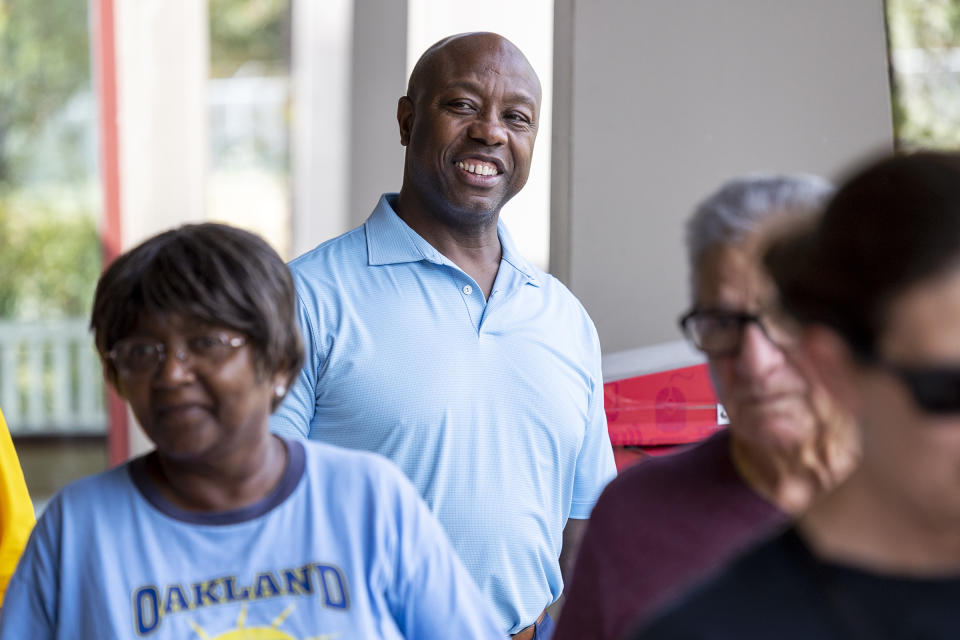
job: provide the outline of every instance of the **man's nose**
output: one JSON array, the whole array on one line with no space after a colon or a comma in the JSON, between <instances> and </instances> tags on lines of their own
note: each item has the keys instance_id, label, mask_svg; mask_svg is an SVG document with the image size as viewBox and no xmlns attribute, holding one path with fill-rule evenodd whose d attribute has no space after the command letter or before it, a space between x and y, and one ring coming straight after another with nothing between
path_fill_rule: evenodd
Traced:
<instances>
[{"instance_id":1,"label":"man's nose","mask_svg":"<svg viewBox=\"0 0 960 640\"><path fill-rule=\"evenodd\" d=\"M467 134L472 138L479 141L488 146L496 146L506 143L506 129L504 124L498 114L487 111L479 113L471 123Z\"/></svg>"},{"instance_id":2,"label":"man's nose","mask_svg":"<svg viewBox=\"0 0 960 640\"><path fill-rule=\"evenodd\" d=\"M785 356L781 348L771 341L757 323L749 323L743 328L740 349L737 359L737 367L741 374L747 376L762 377L783 364Z\"/></svg>"}]
</instances>

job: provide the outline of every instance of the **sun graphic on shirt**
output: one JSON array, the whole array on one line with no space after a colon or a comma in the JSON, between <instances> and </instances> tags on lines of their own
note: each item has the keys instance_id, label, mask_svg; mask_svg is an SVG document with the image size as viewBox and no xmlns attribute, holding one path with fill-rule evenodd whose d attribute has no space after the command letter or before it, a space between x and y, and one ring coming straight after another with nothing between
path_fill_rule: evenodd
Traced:
<instances>
[{"instance_id":1,"label":"sun graphic on shirt","mask_svg":"<svg viewBox=\"0 0 960 640\"><path fill-rule=\"evenodd\" d=\"M235 628L216 635L211 636L194 622L190 623L192 629L201 640L334 640L339 637L340 633L325 634L299 639L279 629L283 622L293 611L294 605L290 605L267 626L253 627L245 627L248 606L244 603L238 616Z\"/></svg>"}]
</instances>

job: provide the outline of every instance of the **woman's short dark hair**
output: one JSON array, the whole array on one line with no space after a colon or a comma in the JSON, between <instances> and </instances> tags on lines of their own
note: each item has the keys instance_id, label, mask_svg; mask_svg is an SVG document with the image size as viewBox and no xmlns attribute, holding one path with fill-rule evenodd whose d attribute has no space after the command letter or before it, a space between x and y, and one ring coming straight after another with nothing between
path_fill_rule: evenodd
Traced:
<instances>
[{"instance_id":1,"label":"woman's short dark hair","mask_svg":"<svg viewBox=\"0 0 960 640\"><path fill-rule=\"evenodd\" d=\"M303 347L296 321L296 300L293 282L289 270L277 253L257 235L224 224L205 223L187 225L156 235L116 259L101 276L96 289L91 320L96 346L103 359L108 379L116 386L118 374L106 356L117 342L131 335L144 318L179 315L201 322L229 328L244 334L252 345L259 374L283 373L295 375L303 364Z\"/></svg>"},{"instance_id":2,"label":"woman's short dark hair","mask_svg":"<svg viewBox=\"0 0 960 640\"><path fill-rule=\"evenodd\" d=\"M775 241L766 254L766 264L779 289L784 307L802 322L823 324L834 328L860 358L874 356L878 338L882 334L889 302L908 288L960 264L960 156L946 153L923 152L882 158L861 169L845 182L828 204L820 221L809 230Z\"/></svg>"}]
</instances>

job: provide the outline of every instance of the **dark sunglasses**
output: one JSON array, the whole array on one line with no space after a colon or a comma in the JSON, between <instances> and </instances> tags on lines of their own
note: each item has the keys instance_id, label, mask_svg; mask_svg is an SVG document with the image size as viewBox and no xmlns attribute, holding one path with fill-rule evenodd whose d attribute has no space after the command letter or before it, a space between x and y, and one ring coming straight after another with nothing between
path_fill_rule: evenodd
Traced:
<instances>
[{"instance_id":1,"label":"dark sunglasses","mask_svg":"<svg viewBox=\"0 0 960 640\"><path fill-rule=\"evenodd\" d=\"M927 367L907 366L874 360L871 364L899 378L906 386L918 407L927 412L934 414L953 414L960 413L960 367L952 366L933 366Z\"/></svg>"}]
</instances>

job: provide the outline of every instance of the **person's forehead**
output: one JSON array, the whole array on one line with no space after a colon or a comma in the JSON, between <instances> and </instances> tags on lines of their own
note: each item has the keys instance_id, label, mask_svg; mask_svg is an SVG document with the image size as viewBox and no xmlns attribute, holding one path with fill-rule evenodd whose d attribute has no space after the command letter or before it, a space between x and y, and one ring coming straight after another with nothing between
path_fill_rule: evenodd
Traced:
<instances>
[{"instance_id":1,"label":"person's forehead","mask_svg":"<svg viewBox=\"0 0 960 640\"><path fill-rule=\"evenodd\" d=\"M914 359L935 361L942 360L953 362L960 361L960 291L960 268L956 268L914 286L892 299L886 315L885 327L881 339L881 350L885 356L895 360L910 361Z\"/></svg>"},{"instance_id":2,"label":"person's forehead","mask_svg":"<svg viewBox=\"0 0 960 640\"><path fill-rule=\"evenodd\" d=\"M507 41L486 39L462 39L449 44L434 54L435 58L427 71L427 78L434 91L442 90L464 84L487 82L492 78L507 85L507 93L512 94L517 98L526 98L535 103L540 101L540 84L535 72L521 52Z\"/></svg>"},{"instance_id":3,"label":"person's forehead","mask_svg":"<svg viewBox=\"0 0 960 640\"><path fill-rule=\"evenodd\" d=\"M700 256L694 276L694 295L697 306L704 308L723 308L740 310L755 311L767 305L774 296L774 285L762 266L755 242L739 242L741 243L719 244L709 248Z\"/></svg>"},{"instance_id":4,"label":"person's forehead","mask_svg":"<svg viewBox=\"0 0 960 640\"><path fill-rule=\"evenodd\" d=\"M211 326L210 322L198 316L187 314L173 310L156 313L151 313L145 310L139 314L131 335L143 334L148 335L177 335L209 329Z\"/></svg>"}]
</instances>

